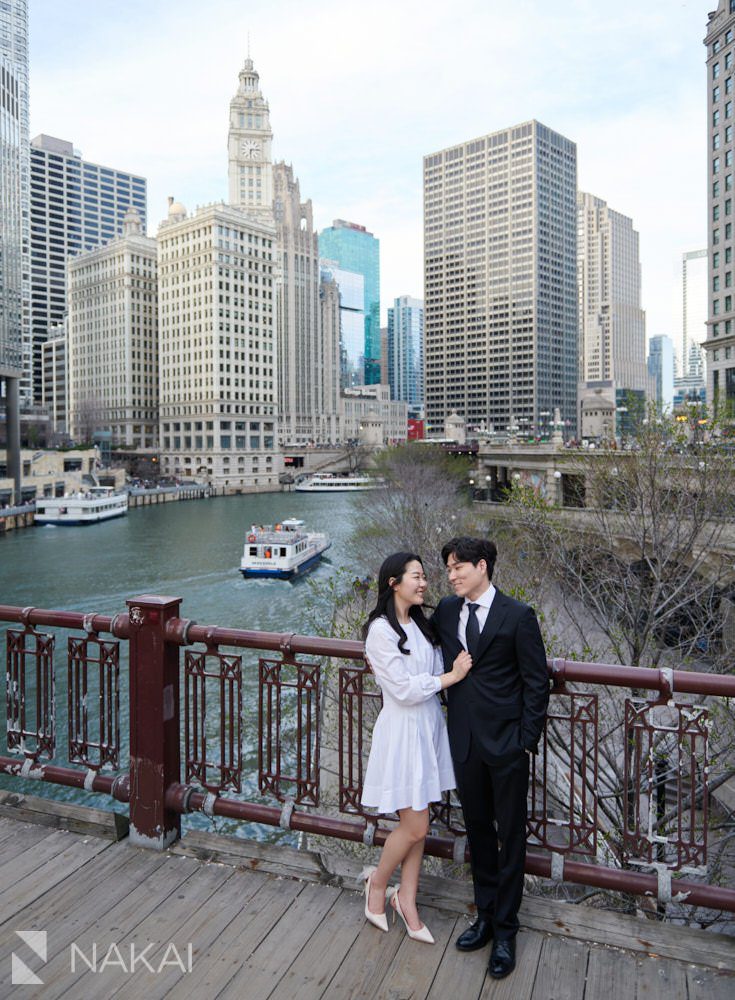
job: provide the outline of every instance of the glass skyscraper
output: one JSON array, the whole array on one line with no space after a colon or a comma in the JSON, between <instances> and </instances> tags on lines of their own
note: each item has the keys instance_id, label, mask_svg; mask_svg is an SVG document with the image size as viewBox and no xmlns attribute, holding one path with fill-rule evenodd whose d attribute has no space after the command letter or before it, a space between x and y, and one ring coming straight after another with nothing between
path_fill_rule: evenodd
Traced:
<instances>
[{"instance_id":1,"label":"glass skyscraper","mask_svg":"<svg viewBox=\"0 0 735 1000\"><path fill-rule=\"evenodd\" d=\"M322 280L335 281L339 290L340 350L340 387L344 389L367 384L365 380L365 346L364 275L338 267L336 262L328 260L320 260Z\"/></svg>"},{"instance_id":2,"label":"glass skyscraper","mask_svg":"<svg viewBox=\"0 0 735 1000\"><path fill-rule=\"evenodd\" d=\"M364 360L364 385L380 384L380 286L379 263L379 240L362 226L339 219L334 221L332 226L323 230L319 237L319 251L321 257L334 263L341 270L361 275L363 279L363 320L364 328L361 354Z\"/></svg>"},{"instance_id":3,"label":"glass skyscraper","mask_svg":"<svg viewBox=\"0 0 735 1000\"><path fill-rule=\"evenodd\" d=\"M667 335L658 335L651 338L649 342L648 373L655 381L655 389L657 406L669 409L673 406L674 396L674 350L673 343Z\"/></svg>"},{"instance_id":4,"label":"glass skyscraper","mask_svg":"<svg viewBox=\"0 0 735 1000\"><path fill-rule=\"evenodd\" d=\"M70 142L41 134L31 141L31 334L33 345L33 395L37 403L42 400L42 347L51 329L63 321L66 311L66 259L83 251L95 249L122 234L125 214L131 206L137 209L145 233L146 225L146 181L143 177L84 161Z\"/></svg>"},{"instance_id":5,"label":"glass skyscraper","mask_svg":"<svg viewBox=\"0 0 735 1000\"><path fill-rule=\"evenodd\" d=\"M388 309L387 345L388 359L388 377L392 399L408 402L410 411L423 408L423 346L424 304L422 300L406 296L395 298L393 307Z\"/></svg>"},{"instance_id":6,"label":"glass skyscraper","mask_svg":"<svg viewBox=\"0 0 735 1000\"><path fill-rule=\"evenodd\" d=\"M28 254L28 24L26 0L11 0L0 4L0 377L17 378L23 370L24 322L27 318Z\"/></svg>"}]
</instances>

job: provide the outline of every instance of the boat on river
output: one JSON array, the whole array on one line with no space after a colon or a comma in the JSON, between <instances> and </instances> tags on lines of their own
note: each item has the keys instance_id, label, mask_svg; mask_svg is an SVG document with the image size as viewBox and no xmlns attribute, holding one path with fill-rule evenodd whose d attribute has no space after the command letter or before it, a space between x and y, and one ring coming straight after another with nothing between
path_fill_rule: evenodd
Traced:
<instances>
[{"instance_id":1,"label":"boat on river","mask_svg":"<svg viewBox=\"0 0 735 1000\"><path fill-rule=\"evenodd\" d=\"M240 569L244 577L264 577L289 579L302 574L314 567L331 544L329 536L325 533L307 532L304 528L304 520L291 518L274 525L252 525L246 539Z\"/></svg>"},{"instance_id":2,"label":"boat on river","mask_svg":"<svg viewBox=\"0 0 735 1000\"><path fill-rule=\"evenodd\" d=\"M113 487L91 486L87 490L79 491L59 497L37 498L34 518L35 524L66 525L83 525L96 523L128 514L128 497L126 492L116 492Z\"/></svg>"},{"instance_id":3,"label":"boat on river","mask_svg":"<svg viewBox=\"0 0 735 1000\"><path fill-rule=\"evenodd\" d=\"M343 476L328 474L315 474L302 479L295 484L294 491L301 492L325 492L329 493L373 490L385 485L382 479L365 476Z\"/></svg>"}]
</instances>

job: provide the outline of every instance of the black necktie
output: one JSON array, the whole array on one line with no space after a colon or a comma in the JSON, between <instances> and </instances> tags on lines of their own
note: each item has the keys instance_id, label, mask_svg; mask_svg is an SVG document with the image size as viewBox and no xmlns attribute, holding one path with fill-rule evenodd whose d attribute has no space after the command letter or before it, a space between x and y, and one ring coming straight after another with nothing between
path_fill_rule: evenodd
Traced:
<instances>
[{"instance_id":1,"label":"black necktie","mask_svg":"<svg viewBox=\"0 0 735 1000\"><path fill-rule=\"evenodd\" d=\"M473 658L476 656L480 635L480 630L476 612L479 605L476 603L468 603L468 617L466 627L466 644L467 650Z\"/></svg>"}]
</instances>

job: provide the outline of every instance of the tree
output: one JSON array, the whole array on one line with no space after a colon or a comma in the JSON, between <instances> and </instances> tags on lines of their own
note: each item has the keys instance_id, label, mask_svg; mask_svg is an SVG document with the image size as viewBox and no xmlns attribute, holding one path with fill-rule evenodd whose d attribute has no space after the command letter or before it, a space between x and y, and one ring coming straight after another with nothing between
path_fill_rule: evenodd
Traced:
<instances>
[{"instance_id":1,"label":"tree","mask_svg":"<svg viewBox=\"0 0 735 1000\"><path fill-rule=\"evenodd\" d=\"M419 443L410 443L387 449L376 456L375 475L384 480L384 488L360 494L357 504L357 525L355 541L358 558L375 575L384 557L393 552L403 550L418 553L423 561L432 594L440 596L446 589L446 573L440 554L441 546L451 537L466 532L471 517L470 502L466 489L468 460L446 454L440 447Z\"/></svg>"}]
</instances>

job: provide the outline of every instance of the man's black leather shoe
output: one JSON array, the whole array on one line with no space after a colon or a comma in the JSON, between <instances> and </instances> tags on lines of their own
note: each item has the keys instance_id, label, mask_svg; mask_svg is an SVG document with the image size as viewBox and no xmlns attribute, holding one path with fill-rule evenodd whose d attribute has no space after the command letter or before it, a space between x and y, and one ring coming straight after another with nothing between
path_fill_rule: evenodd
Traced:
<instances>
[{"instance_id":1,"label":"man's black leather shoe","mask_svg":"<svg viewBox=\"0 0 735 1000\"><path fill-rule=\"evenodd\" d=\"M474 951L486 945L493 938L493 930L492 923L488 920L482 917L478 917L476 921L459 936L455 943L457 948L461 951Z\"/></svg>"},{"instance_id":2,"label":"man's black leather shoe","mask_svg":"<svg viewBox=\"0 0 735 1000\"><path fill-rule=\"evenodd\" d=\"M497 940L494 942L489 963L488 970L491 977L495 979L500 979L505 977L511 973L515 967L515 939L508 940Z\"/></svg>"}]
</instances>

